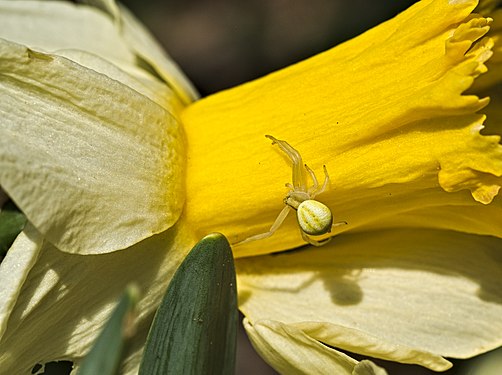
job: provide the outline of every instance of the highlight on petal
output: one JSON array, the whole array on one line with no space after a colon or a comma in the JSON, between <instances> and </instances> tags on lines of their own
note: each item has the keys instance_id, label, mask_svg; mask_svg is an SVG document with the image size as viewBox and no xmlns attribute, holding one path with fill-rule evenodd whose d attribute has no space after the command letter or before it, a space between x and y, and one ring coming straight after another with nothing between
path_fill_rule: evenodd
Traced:
<instances>
[{"instance_id":1,"label":"highlight on petal","mask_svg":"<svg viewBox=\"0 0 502 375\"><path fill-rule=\"evenodd\" d=\"M294 326L271 320L260 321L253 324L245 317L243 324L254 347L266 361L280 373L289 374L309 374L366 375L386 375L386 371L368 360L358 362L345 354L329 347L310 337L302 331Z\"/></svg>"},{"instance_id":2,"label":"highlight on petal","mask_svg":"<svg viewBox=\"0 0 502 375\"><path fill-rule=\"evenodd\" d=\"M240 309L251 323L273 320L295 327L311 338L333 347L373 357L406 363L415 363L438 371L446 369L451 365L440 357L468 358L502 345L500 333L502 329L502 258L500 254L501 239L485 236L462 234L451 231L439 231L412 229L394 229L394 230L342 235L321 248L307 248L282 254L238 259L236 264L238 275Z\"/></svg>"},{"instance_id":3,"label":"highlight on petal","mask_svg":"<svg viewBox=\"0 0 502 375\"><path fill-rule=\"evenodd\" d=\"M265 360L280 373L295 374L308 374L312 373L321 374L345 374L386 375L386 371L368 360L358 362L346 355L325 345L313 338L308 331L304 331L302 325L286 324L265 319L252 325L246 317L243 323L253 345ZM402 355L406 353L410 356L419 357L430 364L430 368L440 371L450 368L452 364L438 356L427 353L420 353L415 350L398 346L388 348L390 353ZM345 331L347 343L351 343L356 348L359 344L365 347L371 343L359 341L361 335L356 332L340 328L340 333ZM373 346L379 345L373 342ZM325 330L320 327L320 331Z\"/></svg>"},{"instance_id":4,"label":"highlight on petal","mask_svg":"<svg viewBox=\"0 0 502 375\"><path fill-rule=\"evenodd\" d=\"M5 257L0 264L0 284L2 287L0 290L0 321L0 339L7 328L8 320L18 298L22 287L31 269L34 265L37 259L42 246L43 240L40 234L29 223L17 238Z\"/></svg>"},{"instance_id":5,"label":"highlight on petal","mask_svg":"<svg viewBox=\"0 0 502 375\"><path fill-rule=\"evenodd\" d=\"M339 232L381 228L380 222L386 222L388 227L409 225L391 218L428 207L475 206L492 202L502 183L502 151L497 134L479 135L485 118L479 113L490 102L467 91L478 76L487 70L485 63L491 55L493 39L486 37L491 20L472 13L477 1L452 2L446 0L420 1L393 19L335 48L257 80L203 99L181 112L189 143L187 219L203 233L220 230L234 243L256 234L267 232L281 210L287 190L284 186L291 178L291 165L263 136L268 133L287 141L301 153L304 161L317 173L325 164L331 178L331 188L318 199L330 207L336 220L344 220L349 224L339 228ZM292 214L273 237L235 247L237 258L291 248L304 244ZM421 225L433 228L455 228L455 221L436 220L432 217ZM502 226L498 225L492 235L502 236ZM211 221L207 220L217 210L224 213ZM475 218L485 222L485 215Z\"/></svg>"},{"instance_id":6,"label":"highlight on petal","mask_svg":"<svg viewBox=\"0 0 502 375\"><path fill-rule=\"evenodd\" d=\"M178 223L173 228L143 241L125 250L97 256L84 256L61 252L48 242L44 242L39 258L28 274L18 294L8 320L1 322L7 327L0 341L0 365L2 372L12 374L28 374L35 365L60 360L72 361L77 369L81 360L88 352L116 304L117 299L129 283L134 283L140 288L140 298L137 306L139 314L135 322L136 330L128 345L121 374L137 374L141 354L152 319L169 281L188 251L196 242L189 229ZM0 280L13 276L11 271L0 268ZM15 254L22 249L17 241L9 252Z\"/></svg>"},{"instance_id":7,"label":"highlight on petal","mask_svg":"<svg viewBox=\"0 0 502 375\"><path fill-rule=\"evenodd\" d=\"M2 127L0 131L0 184L33 224L46 238L63 251L85 254L109 252L125 248L172 226L180 215L184 201L185 146L181 127L175 117L165 109L129 87L101 74L58 56L36 52L20 45L0 40L0 86L3 94L0 103Z\"/></svg>"},{"instance_id":8,"label":"highlight on petal","mask_svg":"<svg viewBox=\"0 0 502 375\"><path fill-rule=\"evenodd\" d=\"M125 71L110 63L102 58L84 51L70 49L68 50L58 50L57 55L73 61L87 68L91 69L123 84L143 95L165 109L174 116L178 113L184 105L176 93L172 91L169 87L144 71L136 68L129 68Z\"/></svg>"},{"instance_id":9,"label":"highlight on petal","mask_svg":"<svg viewBox=\"0 0 502 375\"><path fill-rule=\"evenodd\" d=\"M133 16L122 6L118 6L114 0L95 0L83 1L84 5L61 1L18 1L0 0L0 37L15 42L20 43L37 50L48 52L54 52L66 49L76 50L96 55L118 66L128 72L144 69L146 65L150 65L157 81L167 84L174 89L185 105L198 97L195 89L177 66Z\"/></svg>"},{"instance_id":10,"label":"highlight on petal","mask_svg":"<svg viewBox=\"0 0 502 375\"><path fill-rule=\"evenodd\" d=\"M87 52L99 56L111 62L124 65L135 65L135 55L121 38L116 25L104 12L89 6L81 6L65 1L20 1L0 0L0 37L7 40L21 44L42 52L54 52L65 49L72 49Z\"/></svg>"},{"instance_id":11,"label":"highlight on petal","mask_svg":"<svg viewBox=\"0 0 502 375\"><path fill-rule=\"evenodd\" d=\"M301 322L293 325L306 335L316 340L323 342L336 342L338 347L354 352L358 352L381 358L391 359L398 362L412 364L418 364L435 371L444 371L452 367L451 363L440 356L429 352L399 344L388 342L383 337L376 337L358 330L332 324L313 322Z\"/></svg>"},{"instance_id":12,"label":"highlight on petal","mask_svg":"<svg viewBox=\"0 0 502 375\"><path fill-rule=\"evenodd\" d=\"M357 361L342 353L323 345L319 342L309 337L296 328L270 320L257 322L252 325L245 317L243 324L254 347L265 360L276 370L281 373L288 374L307 374L305 373L351 375L355 366Z\"/></svg>"}]
</instances>

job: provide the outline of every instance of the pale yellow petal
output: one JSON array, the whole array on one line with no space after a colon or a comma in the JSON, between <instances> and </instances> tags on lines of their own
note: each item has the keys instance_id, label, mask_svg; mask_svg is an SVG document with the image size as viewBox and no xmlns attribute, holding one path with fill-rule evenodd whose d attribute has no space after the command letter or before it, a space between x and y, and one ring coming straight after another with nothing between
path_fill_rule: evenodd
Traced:
<instances>
[{"instance_id":1,"label":"pale yellow petal","mask_svg":"<svg viewBox=\"0 0 502 375\"><path fill-rule=\"evenodd\" d=\"M138 55L123 37L120 25L120 12L114 1L94 1L96 7L77 5L68 2L40 1L0 1L0 37L29 47L41 51L51 52L68 58L84 66L106 75L137 90L168 110L177 113L183 105L177 94L154 74L146 70L144 64L140 64ZM183 76L182 72L173 68L170 72L175 76ZM179 87L183 97L188 95ZM187 83L187 90L191 90L191 86Z\"/></svg>"},{"instance_id":2,"label":"pale yellow petal","mask_svg":"<svg viewBox=\"0 0 502 375\"><path fill-rule=\"evenodd\" d=\"M157 104L161 106L173 115L178 113L184 105L175 92L169 87L144 71L138 68L132 67L123 67L119 68L115 65L110 63L98 56L84 51L71 49L69 50L58 50L57 55L67 58L78 63L78 64L96 71L105 75L108 77L128 86L139 93L145 96ZM121 68L127 68L123 71Z\"/></svg>"},{"instance_id":3,"label":"pale yellow petal","mask_svg":"<svg viewBox=\"0 0 502 375\"><path fill-rule=\"evenodd\" d=\"M351 375L355 366L357 361L342 353L328 347L306 335L297 328L276 321L270 320L257 321L252 324L245 318L243 324L254 347L262 357L276 370L282 374L300 375L301 374L330 374Z\"/></svg>"},{"instance_id":4,"label":"pale yellow petal","mask_svg":"<svg viewBox=\"0 0 502 375\"><path fill-rule=\"evenodd\" d=\"M329 343L333 346L336 341L336 346L345 350L403 363L412 364L418 364L435 371L445 371L453 365L448 361L437 354L404 345L387 341L381 335L375 336L359 330L329 323L311 322L299 322L291 325L297 328L306 335L321 342Z\"/></svg>"},{"instance_id":5,"label":"pale yellow petal","mask_svg":"<svg viewBox=\"0 0 502 375\"><path fill-rule=\"evenodd\" d=\"M284 254L237 259L240 308L252 323L270 319L296 326L314 338L331 346L371 356L408 363L417 363L438 370L446 366L438 356L463 358L473 356L502 345L502 291L500 284L502 273L501 240L496 238L462 234L451 231L439 231L412 229L396 229L387 231L341 235L322 248L309 247Z\"/></svg>"},{"instance_id":6,"label":"pale yellow petal","mask_svg":"<svg viewBox=\"0 0 502 375\"><path fill-rule=\"evenodd\" d=\"M31 48L42 51L53 52L62 49L74 49L94 54L112 62L120 63L124 65L136 65L134 53L122 39L116 25L104 12L89 6L83 6L65 1L24 1L0 0L0 38L26 45Z\"/></svg>"},{"instance_id":7,"label":"pale yellow petal","mask_svg":"<svg viewBox=\"0 0 502 375\"><path fill-rule=\"evenodd\" d=\"M281 374L303 374L307 375L311 374L364 375L387 375L386 371L368 360L358 362L347 355L341 352L329 347L314 339L297 327L272 320L262 320L252 324L248 319L244 317L243 324L254 347L271 366Z\"/></svg>"},{"instance_id":8,"label":"pale yellow petal","mask_svg":"<svg viewBox=\"0 0 502 375\"><path fill-rule=\"evenodd\" d=\"M97 55L115 64L128 72L141 69L146 73L145 66L150 64L151 77L162 83L167 83L186 104L196 99L198 95L190 82L178 67L130 12L122 6L118 6L114 0L98 0L82 1L88 5L59 1L22 1L0 0L0 37L12 41L23 44L40 51L55 52L64 49L73 49Z\"/></svg>"},{"instance_id":9,"label":"pale yellow petal","mask_svg":"<svg viewBox=\"0 0 502 375\"><path fill-rule=\"evenodd\" d=\"M125 8L121 6L121 17L123 37L128 44L135 52L139 56L152 66L155 70L186 104L188 104L199 97L197 92L189 80L186 78L177 65L166 53L158 43L135 17Z\"/></svg>"},{"instance_id":10,"label":"pale yellow petal","mask_svg":"<svg viewBox=\"0 0 502 375\"><path fill-rule=\"evenodd\" d=\"M31 269L34 265L37 259L42 246L43 241L41 235L28 223L25 229L17 238L0 264L0 285L2 285L0 292L0 340L7 327L7 322L18 298L22 287Z\"/></svg>"},{"instance_id":11,"label":"pale yellow petal","mask_svg":"<svg viewBox=\"0 0 502 375\"><path fill-rule=\"evenodd\" d=\"M122 251L96 256L83 256L61 252L46 242L38 260L29 273L7 322L7 328L3 337L0 341L0 365L2 373L15 374L29 374L34 364L60 360L73 361L78 368L79 362L89 349L124 289L130 283L134 283L140 287L142 297L138 304L137 331L131 341L126 354L126 362L130 373L139 366L138 355L142 350L153 315L172 275L190 248L194 245L195 241L188 230L177 225L169 230Z\"/></svg>"},{"instance_id":12,"label":"pale yellow petal","mask_svg":"<svg viewBox=\"0 0 502 375\"><path fill-rule=\"evenodd\" d=\"M118 5L115 0L83 0L81 1L83 4L87 4L95 7L104 11L110 15L111 15L113 19L119 19L119 15L120 11Z\"/></svg>"},{"instance_id":13,"label":"pale yellow petal","mask_svg":"<svg viewBox=\"0 0 502 375\"><path fill-rule=\"evenodd\" d=\"M119 25L121 34L128 45L145 63L150 64L153 69L173 90L183 100L184 104L188 104L199 97L198 93L189 80L186 78L177 65L168 55L146 28L142 25L130 11L122 5L118 6L114 0L84 0L83 2L103 10L108 13L113 20Z\"/></svg>"},{"instance_id":14,"label":"pale yellow petal","mask_svg":"<svg viewBox=\"0 0 502 375\"><path fill-rule=\"evenodd\" d=\"M39 231L61 250L82 253L102 253L122 249L172 226L181 213L184 201L184 175L185 151L182 129L173 115L144 96L117 81L58 56L38 53L19 45L3 41L0 45L0 86L3 93L0 108L3 126L0 130L0 184Z\"/></svg>"}]
</instances>

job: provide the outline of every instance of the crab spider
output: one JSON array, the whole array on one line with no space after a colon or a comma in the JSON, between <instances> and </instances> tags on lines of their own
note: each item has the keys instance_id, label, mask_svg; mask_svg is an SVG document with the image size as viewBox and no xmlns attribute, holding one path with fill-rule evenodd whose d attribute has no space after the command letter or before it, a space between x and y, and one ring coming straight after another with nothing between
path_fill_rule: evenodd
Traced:
<instances>
[{"instance_id":1,"label":"crab spider","mask_svg":"<svg viewBox=\"0 0 502 375\"><path fill-rule=\"evenodd\" d=\"M269 134L265 136L271 140L273 144L277 144L282 151L292 160L292 182L285 185L290 189L284 200L285 206L279 214L277 218L268 232L249 237L235 244L236 245L267 238L273 235L282 224L291 210L296 210L298 223L302 237L305 241L315 246L322 246L331 240L331 237L318 241L309 236L318 236L331 232L332 228L348 224L344 221L333 223L332 211L325 205L313 198L325 191L329 183L329 176L325 165L323 168L325 177L322 186L320 186L314 171L303 162L299 152L285 141L279 140ZM310 176L314 185L308 188L305 170Z\"/></svg>"}]
</instances>

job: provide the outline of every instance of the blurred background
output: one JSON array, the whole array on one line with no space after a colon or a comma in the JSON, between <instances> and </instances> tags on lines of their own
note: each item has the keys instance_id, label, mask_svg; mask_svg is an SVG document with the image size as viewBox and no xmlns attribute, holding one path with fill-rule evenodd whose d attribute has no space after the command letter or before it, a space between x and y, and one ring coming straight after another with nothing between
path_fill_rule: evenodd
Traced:
<instances>
[{"instance_id":1,"label":"blurred background","mask_svg":"<svg viewBox=\"0 0 502 375\"><path fill-rule=\"evenodd\" d=\"M350 0L204 0L125 0L124 4L147 26L197 87L203 96L251 80L335 46L394 16L414 2L410 0Z\"/></svg>"},{"instance_id":2,"label":"blurred background","mask_svg":"<svg viewBox=\"0 0 502 375\"><path fill-rule=\"evenodd\" d=\"M124 0L125 5L145 24L184 71L203 96L243 83L294 63L339 44L394 16L415 2L410 0L242 0ZM253 351L245 333L240 331L236 375L261 374L277 374ZM400 365L376 361L388 370L389 374L424 375L434 373L417 366ZM456 360L454 368L444 373L448 375L475 374L469 370L471 364ZM489 374L502 374L500 370Z\"/></svg>"}]
</instances>

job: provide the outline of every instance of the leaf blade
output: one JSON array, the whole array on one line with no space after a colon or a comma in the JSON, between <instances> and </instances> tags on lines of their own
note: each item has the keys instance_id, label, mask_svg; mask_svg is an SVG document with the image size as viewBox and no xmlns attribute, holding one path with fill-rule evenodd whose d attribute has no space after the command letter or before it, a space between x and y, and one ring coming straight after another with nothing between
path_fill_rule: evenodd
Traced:
<instances>
[{"instance_id":1,"label":"leaf blade","mask_svg":"<svg viewBox=\"0 0 502 375\"><path fill-rule=\"evenodd\" d=\"M137 288L133 286L129 286L124 293L114 310L110 318L99 335L90 351L85 358L79 370L78 375L92 375L96 374L107 375L115 375L119 366L125 339L129 334L132 328L131 323L132 322L131 315L134 311L138 298L138 292Z\"/></svg>"},{"instance_id":2,"label":"leaf blade","mask_svg":"<svg viewBox=\"0 0 502 375\"><path fill-rule=\"evenodd\" d=\"M235 271L231 249L225 237L220 234L211 234L202 239L191 251L179 268L170 284L153 322L147 342L140 369L140 374L199 374L204 373L233 374L235 363L236 332L238 317Z\"/></svg>"}]
</instances>

